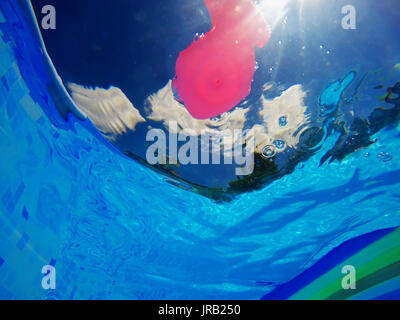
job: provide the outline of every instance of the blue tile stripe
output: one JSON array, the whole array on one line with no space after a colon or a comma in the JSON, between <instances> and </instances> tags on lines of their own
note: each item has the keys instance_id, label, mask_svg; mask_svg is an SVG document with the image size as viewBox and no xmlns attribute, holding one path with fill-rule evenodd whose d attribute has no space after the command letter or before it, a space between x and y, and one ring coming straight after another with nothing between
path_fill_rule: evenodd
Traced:
<instances>
[{"instance_id":1,"label":"blue tile stripe","mask_svg":"<svg viewBox=\"0 0 400 320\"><path fill-rule=\"evenodd\" d=\"M25 232L24 232L22 236L17 244L17 247L19 250L23 250L28 242L30 238L29 237Z\"/></svg>"},{"instance_id":2,"label":"blue tile stripe","mask_svg":"<svg viewBox=\"0 0 400 320\"><path fill-rule=\"evenodd\" d=\"M17 203L18 203L18 201L22 194L25 188L25 184L22 182L21 182L18 187L14 195L14 202Z\"/></svg>"},{"instance_id":3,"label":"blue tile stripe","mask_svg":"<svg viewBox=\"0 0 400 320\"><path fill-rule=\"evenodd\" d=\"M22 216L23 216L25 220L28 220L29 216L29 214L25 206L24 207L22 212Z\"/></svg>"}]
</instances>

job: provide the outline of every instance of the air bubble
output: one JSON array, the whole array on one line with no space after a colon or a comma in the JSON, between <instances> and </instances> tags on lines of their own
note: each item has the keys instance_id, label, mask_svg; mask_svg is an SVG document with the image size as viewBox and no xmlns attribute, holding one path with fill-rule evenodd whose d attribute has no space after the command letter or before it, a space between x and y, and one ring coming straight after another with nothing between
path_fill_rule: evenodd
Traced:
<instances>
[{"instance_id":1,"label":"air bubble","mask_svg":"<svg viewBox=\"0 0 400 320\"><path fill-rule=\"evenodd\" d=\"M204 33L199 34L201 33L196 33L193 39L195 41L196 41L203 37L204 35Z\"/></svg>"},{"instance_id":2,"label":"air bubble","mask_svg":"<svg viewBox=\"0 0 400 320\"><path fill-rule=\"evenodd\" d=\"M269 67L268 69L268 73L272 73L274 71L274 67Z\"/></svg>"},{"instance_id":3,"label":"air bubble","mask_svg":"<svg viewBox=\"0 0 400 320\"><path fill-rule=\"evenodd\" d=\"M263 157L267 158L271 158L275 156L276 153L275 148L273 145L268 145L263 148L262 153Z\"/></svg>"},{"instance_id":4,"label":"air bubble","mask_svg":"<svg viewBox=\"0 0 400 320\"><path fill-rule=\"evenodd\" d=\"M287 124L287 117L285 116L283 116L279 118L279 126L282 127L286 126Z\"/></svg>"},{"instance_id":5,"label":"air bubble","mask_svg":"<svg viewBox=\"0 0 400 320\"><path fill-rule=\"evenodd\" d=\"M387 152L381 152L378 156L379 159L384 162L388 162L392 160L392 156Z\"/></svg>"},{"instance_id":6,"label":"air bubble","mask_svg":"<svg viewBox=\"0 0 400 320\"><path fill-rule=\"evenodd\" d=\"M285 142L282 140L275 140L273 143L277 149L284 149L285 147Z\"/></svg>"}]
</instances>

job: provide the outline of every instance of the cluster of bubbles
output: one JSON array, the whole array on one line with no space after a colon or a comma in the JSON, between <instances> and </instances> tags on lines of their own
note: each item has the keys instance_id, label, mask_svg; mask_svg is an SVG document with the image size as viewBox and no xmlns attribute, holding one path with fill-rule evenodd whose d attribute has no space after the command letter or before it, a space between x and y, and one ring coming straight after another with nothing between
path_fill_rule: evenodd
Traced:
<instances>
[{"instance_id":1,"label":"cluster of bubbles","mask_svg":"<svg viewBox=\"0 0 400 320\"><path fill-rule=\"evenodd\" d=\"M386 152L380 152L377 156L378 159L384 162L388 162L392 160L393 158L390 153ZM366 152L365 155L365 157L369 157L371 155L370 152Z\"/></svg>"},{"instance_id":2,"label":"cluster of bubbles","mask_svg":"<svg viewBox=\"0 0 400 320\"><path fill-rule=\"evenodd\" d=\"M327 49L326 50L326 45L325 44L321 44L319 48L324 51L325 51L326 54L329 55L331 54L331 50Z\"/></svg>"},{"instance_id":3,"label":"cluster of bubbles","mask_svg":"<svg viewBox=\"0 0 400 320\"><path fill-rule=\"evenodd\" d=\"M263 147L262 152L263 157L268 159L273 157L277 154L277 149L280 150L284 149L286 145L285 141L281 140L274 140L272 145L267 145ZM287 126L288 123L287 116L283 116L279 118L279 127L283 127Z\"/></svg>"},{"instance_id":4,"label":"cluster of bubbles","mask_svg":"<svg viewBox=\"0 0 400 320\"><path fill-rule=\"evenodd\" d=\"M378 154L378 159L379 159L384 162L388 162L392 160L392 155L391 157L390 153L386 152L382 152Z\"/></svg>"},{"instance_id":5,"label":"cluster of bubbles","mask_svg":"<svg viewBox=\"0 0 400 320\"><path fill-rule=\"evenodd\" d=\"M204 37L205 34L203 33L196 33L193 38L193 41L196 41L203 37Z\"/></svg>"}]
</instances>

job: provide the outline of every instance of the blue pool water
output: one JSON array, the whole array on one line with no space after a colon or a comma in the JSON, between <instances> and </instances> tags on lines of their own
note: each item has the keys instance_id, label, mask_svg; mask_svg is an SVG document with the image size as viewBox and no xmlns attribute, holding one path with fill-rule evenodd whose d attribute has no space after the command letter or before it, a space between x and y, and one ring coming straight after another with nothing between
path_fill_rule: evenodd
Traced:
<instances>
[{"instance_id":1,"label":"blue pool water","mask_svg":"<svg viewBox=\"0 0 400 320\"><path fill-rule=\"evenodd\" d=\"M12 22L3 0L0 10L0 230L0 298L9 299L259 299L277 286L294 278L309 268L327 253L347 240L373 231L400 226L400 127L389 126L372 137L378 141L367 148L353 152L342 161L320 164L321 157L332 148L339 134L330 135L316 154L296 167L295 171L256 191L242 194L232 201L222 204L172 185L162 176L124 156L99 134L89 120L81 121L70 113L66 121L61 118L48 91L45 65L35 64L38 48L29 46L28 27L16 17ZM50 264L57 269L57 290L43 291L41 268ZM25 34L26 47L21 49L16 34L10 31L10 23L21 34Z\"/></svg>"}]
</instances>

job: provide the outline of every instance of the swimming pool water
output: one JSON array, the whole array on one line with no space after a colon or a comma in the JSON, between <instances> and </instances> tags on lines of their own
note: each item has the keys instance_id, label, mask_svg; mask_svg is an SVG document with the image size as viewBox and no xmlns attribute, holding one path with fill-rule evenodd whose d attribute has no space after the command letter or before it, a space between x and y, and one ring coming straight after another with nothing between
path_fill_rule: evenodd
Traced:
<instances>
[{"instance_id":1,"label":"swimming pool water","mask_svg":"<svg viewBox=\"0 0 400 320\"><path fill-rule=\"evenodd\" d=\"M0 14L0 226L0 298L7 299L201 299L258 299L279 284L294 278L344 241L369 232L400 225L400 127L389 127L375 135L377 142L366 149L358 150L340 162L336 161L319 167L320 159L336 142L338 136L330 136L321 149L312 158L298 166L295 171L260 190L240 195L232 202L221 204L169 184L165 178L118 153L95 129L88 120L80 121L70 114L67 121L57 118L56 110L48 92L42 66L32 64L38 49L27 45L24 49L16 46L4 14ZM43 290L41 268L49 264L55 266L57 273L57 289L50 292ZM14 27L28 34L27 26L16 18ZM30 77L20 75L23 68L31 72Z\"/></svg>"}]
</instances>

